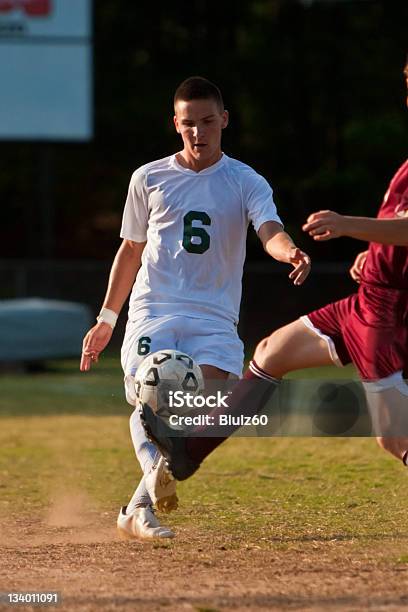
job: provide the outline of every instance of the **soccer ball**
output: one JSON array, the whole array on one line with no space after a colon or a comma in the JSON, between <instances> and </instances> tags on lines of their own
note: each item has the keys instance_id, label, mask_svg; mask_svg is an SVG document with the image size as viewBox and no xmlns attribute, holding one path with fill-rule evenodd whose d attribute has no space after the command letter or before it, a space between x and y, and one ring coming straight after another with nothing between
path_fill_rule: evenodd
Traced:
<instances>
[{"instance_id":1,"label":"soccer ball","mask_svg":"<svg viewBox=\"0 0 408 612\"><path fill-rule=\"evenodd\" d=\"M148 355L139 366L135 375L135 386L136 396L141 404L147 404L160 417L167 420L172 413L181 416L191 413L191 409L187 405L174 409L170 408L170 396L177 392L188 393L196 396L204 392L204 379L200 368L189 355L174 349L165 349Z\"/></svg>"}]
</instances>

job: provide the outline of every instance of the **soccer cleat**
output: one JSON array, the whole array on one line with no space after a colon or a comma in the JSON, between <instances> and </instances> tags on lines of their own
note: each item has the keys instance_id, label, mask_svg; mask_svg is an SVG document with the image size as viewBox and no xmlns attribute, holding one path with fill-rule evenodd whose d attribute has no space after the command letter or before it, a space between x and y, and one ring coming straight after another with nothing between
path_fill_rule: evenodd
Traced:
<instances>
[{"instance_id":1,"label":"soccer cleat","mask_svg":"<svg viewBox=\"0 0 408 612\"><path fill-rule=\"evenodd\" d=\"M152 443L156 445L166 460L165 464L160 464L160 472L162 476L165 467L176 480L185 480L194 474L198 469L200 465L191 459L187 452L186 445L186 437L181 437L160 418L153 411L148 404L140 404L140 417L147 437ZM158 491L159 485L155 485ZM154 476L150 479L153 480Z\"/></svg>"},{"instance_id":2,"label":"soccer cleat","mask_svg":"<svg viewBox=\"0 0 408 612\"><path fill-rule=\"evenodd\" d=\"M136 539L147 540L167 538L173 538L175 534L168 527L161 526L152 509L150 506L136 508L130 515L126 514L126 505L120 509L117 521L117 527L120 537L124 539Z\"/></svg>"},{"instance_id":3,"label":"soccer cleat","mask_svg":"<svg viewBox=\"0 0 408 612\"><path fill-rule=\"evenodd\" d=\"M166 459L162 456L156 464L152 467L150 471L145 477L145 482L146 488L151 499L157 510L167 513L177 509L178 505L178 498L176 492L176 481L167 466Z\"/></svg>"}]
</instances>

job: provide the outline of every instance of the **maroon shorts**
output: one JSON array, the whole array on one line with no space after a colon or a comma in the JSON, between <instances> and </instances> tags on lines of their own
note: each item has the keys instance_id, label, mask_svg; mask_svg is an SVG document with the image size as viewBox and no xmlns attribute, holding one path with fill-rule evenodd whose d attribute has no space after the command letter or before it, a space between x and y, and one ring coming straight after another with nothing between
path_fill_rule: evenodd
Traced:
<instances>
[{"instance_id":1,"label":"maroon shorts","mask_svg":"<svg viewBox=\"0 0 408 612\"><path fill-rule=\"evenodd\" d=\"M353 362L363 380L377 380L402 370L406 377L408 372L408 292L374 286L362 285L357 293L312 312L307 317L314 327L333 341L339 359L343 365Z\"/></svg>"}]
</instances>

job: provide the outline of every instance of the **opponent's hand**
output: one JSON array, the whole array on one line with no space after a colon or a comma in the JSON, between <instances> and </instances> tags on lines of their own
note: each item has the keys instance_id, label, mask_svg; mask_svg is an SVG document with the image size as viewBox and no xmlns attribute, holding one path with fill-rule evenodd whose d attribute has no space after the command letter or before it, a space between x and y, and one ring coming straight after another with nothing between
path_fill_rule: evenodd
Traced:
<instances>
[{"instance_id":1,"label":"opponent's hand","mask_svg":"<svg viewBox=\"0 0 408 612\"><path fill-rule=\"evenodd\" d=\"M368 249L367 251L362 252L357 255L355 260L352 266L349 271L350 275L351 275L352 279L360 284L362 271L365 264L368 253Z\"/></svg>"},{"instance_id":2,"label":"opponent's hand","mask_svg":"<svg viewBox=\"0 0 408 612\"><path fill-rule=\"evenodd\" d=\"M306 223L302 227L303 231L308 232L311 237L316 241L325 241L345 235L346 231L346 217L330 210L315 212L309 216Z\"/></svg>"},{"instance_id":3,"label":"opponent's hand","mask_svg":"<svg viewBox=\"0 0 408 612\"><path fill-rule=\"evenodd\" d=\"M294 281L292 282L297 286L302 284L305 280L309 274L311 267L311 261L309 256L298 248L294 247L290 249L288 261L294 268L289 275L289 278Z\"/></svg>"},{"instance_id":4,"label":"opponent's hand","mask_svg":"<svg viewBox=\"0 0 408 612\"><path fill-rule=\"evenodd\" d=\"M97 363L100 354L110 341L113 331L112 327L108 324L103 322L97 324L90 329L84 338L80 367L80 371L89 371L92 364Z\"/></svg>"}]
</instances>

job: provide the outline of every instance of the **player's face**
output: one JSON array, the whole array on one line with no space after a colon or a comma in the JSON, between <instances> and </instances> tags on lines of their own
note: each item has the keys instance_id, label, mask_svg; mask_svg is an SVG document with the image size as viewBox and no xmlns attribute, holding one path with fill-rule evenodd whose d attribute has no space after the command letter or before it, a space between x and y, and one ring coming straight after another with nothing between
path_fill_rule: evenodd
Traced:
<instances>
[{"instance_id":1,"label":"player's face","mask_svg":"<svg viewBox=\"0 0 408 612\"><path fill-rule=\"evenodd\" d=\"M182 136L184 147L183 152L183 156L188 163L194 168L200 170L210 166L220 159L221 155L221 140L222 130L228 125L228 114L226 110L221 112L215 100L209 99L198 99L190 101L177 101L175 108L174 122L177 132Z\"/></svg>"}]
</instances>

